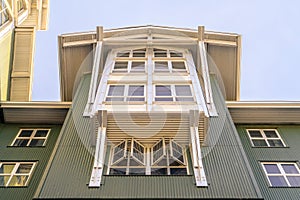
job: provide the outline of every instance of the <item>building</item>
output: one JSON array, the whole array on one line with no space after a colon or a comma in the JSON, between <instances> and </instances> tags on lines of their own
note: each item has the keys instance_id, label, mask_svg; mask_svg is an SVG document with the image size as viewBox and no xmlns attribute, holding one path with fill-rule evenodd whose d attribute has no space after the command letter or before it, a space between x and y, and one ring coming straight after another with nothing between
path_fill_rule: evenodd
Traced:
<instances>
[{"instance_id":1,"label":"building","mask_svg":"<svg viewBox=\"0 0 300 200\"><path fill-rule=\"evenodd\" d=\"M239 102L241 36L237 34L206 31L202 25L197 30L147 25L104 30L103 27L96 27L96 31L59 35L59 57L61 88L61 102L30 102L30 91L13 84L15 58L25 51L17 51L18 47L8 51L14 58L6 62L7 73L3 75L7 84L1 84L1 91L6 90L6 97L1 101L0 158L0 199L147 199L298 199L300 190L299 150L297 143L300 118L300 102ZM32 56L33 51L23 54Z\"/></svg>"}]
</instances>

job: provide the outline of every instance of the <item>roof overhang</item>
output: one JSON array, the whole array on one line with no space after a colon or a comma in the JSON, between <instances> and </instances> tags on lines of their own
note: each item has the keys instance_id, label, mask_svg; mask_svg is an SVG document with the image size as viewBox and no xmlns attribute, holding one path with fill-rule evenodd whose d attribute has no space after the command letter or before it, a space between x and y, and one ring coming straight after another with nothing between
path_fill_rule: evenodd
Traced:
<instances>
[{"instance_id":1,"label":"roof overhang","mask_svg":"<svg viewBox=\"0 0 300 200\"><path fill-rule=\"evenodd\" d=\"M1 121L4 123L13 123L34 124L63 124L68 111L71 105L71 102L1 102L0 108L2 117Z\"/></svg>"},{"instance_id":2,"label":"roof overhang","mask_svg":"<svg viewBox=\"0 0 300 200\"><path fill-rule=\"evenodd\" d=\"M72 33L60 35L58 39L61 91L61 97L62 101L72 101L74 85L75 85L78 78L78 72L82 73L82 69L85 68L85 73L89 72L93 63L93 54L95 49L95 45L99 40L103 41L103 47L113 46L115 47L123 45L122 38L135 35L146 34L150 32L160 34L172 36L178 36L184 40L180 40L181 45L188 45L188 41L192 43L196 46L199 36L199 31L200 30L160 26L146 25L148 26L141 26L127 27L115 29L104 29L101 27L97 27L96 31ZM210 72L217 75L219 83L225 87L221 88L225 95L227 100L234 101L239 100L240 92L240 65L241 43L241 36L234 33L225 33L209 31L204 31L203 41L205 42L207 52L210 58L209 63L211 67ZM147 40L134 40L126 39L127 44L145 44ZM168 44L168 40L158 40L157 45L160 42L164 44ZM197 53L194 53L194 57L197 59Z\"/></svg>"},{"instance_id":3,"label":"roof overhang","mask_svg":"<svg viewBox=\"0 0 300 200\"><path fill-rule=\"evenodd\" d=\"M300 124L300 102L231 102L226 102L232 118L235 124Z\"/></svg>"}]
</instances>

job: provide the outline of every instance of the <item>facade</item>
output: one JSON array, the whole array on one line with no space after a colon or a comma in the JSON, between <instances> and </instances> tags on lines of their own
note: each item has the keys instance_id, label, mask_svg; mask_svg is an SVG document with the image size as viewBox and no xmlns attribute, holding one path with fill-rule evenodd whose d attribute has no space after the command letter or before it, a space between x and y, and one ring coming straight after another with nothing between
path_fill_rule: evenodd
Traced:
<instances>
[{"instance_id":1,"label":"facade","mask_svg":"<svg viewBox=\"0 0 300 200\"><path fill-rule=\"evenodd\" d=\"M241 35L207 31L200 25L198 30L156 26L143 26L104 30L101 26L90 32L64 34L58 37L61 86L61 102L30 102L30 84L23 84L31 82L32 60L34 42L27 44L23 44L19 34L30 28L12 20L11 29L1 37L1 54L3 48L6 55L1 64L1 100L0 155L0 199L200 199L299 199L300 190L299 149L298 144L300 125L300 103L290 102L239 102ZM27 22L35 11L40 12L37 19L40 23L33 25L32 30L44 29L43 14L47 12L48 1L24 1L33 8L43 8L31 11L23 23ZM6 16L9 1L3 1L6 7L1 7ZM21 64L28 64L25 71L18 71ZM8 23L7 18L2 25Z\"/></svg>"}]
</instances>

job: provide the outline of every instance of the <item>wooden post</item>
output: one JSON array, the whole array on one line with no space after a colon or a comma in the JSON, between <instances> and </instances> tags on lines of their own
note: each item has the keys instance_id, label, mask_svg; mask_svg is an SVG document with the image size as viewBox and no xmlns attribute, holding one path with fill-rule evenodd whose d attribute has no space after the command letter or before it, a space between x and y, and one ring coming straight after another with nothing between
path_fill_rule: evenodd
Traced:
<instances>
[{"instance_id":1,"label":"wooden post","mask_svg":"<svg viewBox=\"0 0 300 200\"><path fill-rule=\"evenodd\" d=\"M97 41L103 41L103 27L101 26L97 26L96 31L96 37Z\"/></svg>"}]
</instances>

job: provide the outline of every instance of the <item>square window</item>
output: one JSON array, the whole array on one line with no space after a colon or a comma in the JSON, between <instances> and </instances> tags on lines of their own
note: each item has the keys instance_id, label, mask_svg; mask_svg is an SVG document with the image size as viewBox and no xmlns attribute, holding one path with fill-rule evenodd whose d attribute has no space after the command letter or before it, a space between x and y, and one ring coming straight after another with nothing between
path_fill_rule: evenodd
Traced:
<instances>
[{"instance_id":1,"label":"square window","mask_svg":"<svg viewBox=\"0 0 300 200\"><path fill-rule=\"evenodd\" d=\"M253 147L285 147L285 145L279 134L276 129L248 129L247 131Z\"/></svg>"},{"instance_id":2,"label":"square window","mask_svg":"<svg viewBox=\"0 0 300 200\"><path fill-rule=\"evenodd\" d=\"M264 170L264 171L268 179L271 186L276 187L300 187L300 173L299 168L297 164L293 162L286 163L280 162L272 163L264 162L262 163Z\"/></svg>"},{"instance_id":3,"label":"square window","mask_svg":"<svg viewBox=\"0 0 300 200\"><path fill-rule=\"evenodd\" d=\"M172 96L171 89L170 85L156 85L156 96Z\"/></svg>"},{"instance_id":4,"label":"square window","mask_svg":"<svg viewBox=\"0 0 300 200\"><path fill-rule=\"evenodd\" d=\"M185 63L182 61L172 61L172 69L175 71L186 71Z\"/></svg>"},{"instance_id":5,"label":"square window","mask_svg":"<svg viewBox=\"0 0 300 200\"><path fill-rule=\"evenodd\" d=\"M125 86L123 85L110 85L109 88L108 92L108 96L124 96Z\"/></svg>"},{"instance_id":6,"label":"square window","mask_svg":"<svg viewBox=\"0 0 300 200\"><path fill-rule=\"evenodd\" d=\"M28 146L33 147L44 146L45 144L50 131L50 129L21 129L18 134L11 146L20 147L26 147Z\"/></svg>"},{"instance_id":7,"label":"square window","mask_svg":"<svg viewBox=\"0 0 300 200\"><path fill-rule=\"evenodd\" d=\"M0 186L15 186L13 187L27 186L28 184L29 179L32 174L33 169L36 163L32 162L7 162L3 162L1 163L0 164Z\"/></svg>"},{"instance_id":8,"label":"square window","mask_svg":"<svg viewBox=\"0 0 300 200\"><path fill-rule=\"evenodd\" d=\"M115 61L114 68L113 67L114 71L123 72L127 72L128 68L128 61Z\"/></svg>"},{"instance_id":9,"label":"square window","mask_svg":"<svg viewBox=\"0 0 300 200\"><path fill-rule=\"evenodd\" d=\"M131 67L131 71L136 72L145 72L145 62L141 61L133 61Z\"/></svg>"},{"instance_id":10,"label":"square window","mask_svg":"<svg viewBox=\"0 0 300 200\"><path fill-rule=\"evenodd\" d=\"M154 65L155 67L155 72L168 72L169 70L168 66L168 62L166 61L155 61Z\"/></svg>"}]
</instances>

